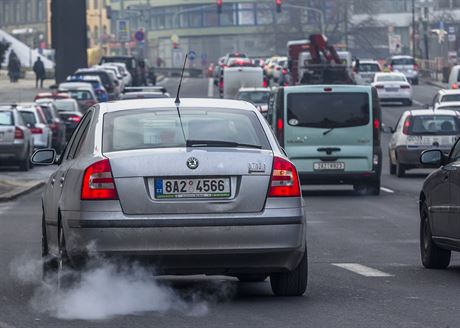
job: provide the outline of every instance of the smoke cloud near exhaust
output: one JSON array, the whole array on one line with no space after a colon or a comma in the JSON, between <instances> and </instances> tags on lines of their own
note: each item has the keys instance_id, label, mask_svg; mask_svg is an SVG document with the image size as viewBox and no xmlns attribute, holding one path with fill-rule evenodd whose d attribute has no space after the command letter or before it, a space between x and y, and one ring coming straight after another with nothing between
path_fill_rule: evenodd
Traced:
<instances>
[{"instance_id":1,"label":"smoke cloud near exhaust","mask_svg":"<svg viewBox=\"0 0 460 328\"><path fill-rule=\"evenodd\" d=\"M200 284L190 289L174 288L168 285L168 280L160 279L153 276L153 271L138 264L125 264L115 263L105 260L99 260L78 273L79 279L69 286L59 288L51 282L42 282L41 277L42 260L33 259L29 256L24 256L13 261L10 265L11 272L21 283L32 283L37 286L30 303L33 310L61 319L103 320L122 315L133 315L148 312L155 312L164 313L170 311L177 311L183 314L193 316L205 316L208 312L210 303L229 299L235 294L235 286L231 282L212 279L206 281L206 285ZM76 275L76 272L67 272L71 274Z\"/></svg>"}]
</instances>

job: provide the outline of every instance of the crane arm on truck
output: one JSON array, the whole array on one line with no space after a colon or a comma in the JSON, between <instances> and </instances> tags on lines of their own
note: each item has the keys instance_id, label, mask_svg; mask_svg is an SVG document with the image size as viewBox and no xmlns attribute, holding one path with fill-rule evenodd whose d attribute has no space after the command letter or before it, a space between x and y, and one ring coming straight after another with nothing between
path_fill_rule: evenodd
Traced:
<instances>
[{"instance_id":1,"label":"crane arm on truck","mask_svg":"<svg viewBox=\"0 0 460 328\"><path fill-rule=\"evenodd\" d=\"M333 63L337 64L341 64L340 58L337 52L333 46L328 44L326 37L320 34L314 34L310 36L310 46L309 50L311 55L312 60L312 64L322 64L321 59L320 52L322 53L328 64Z\"/></svg>"}]
</instances>

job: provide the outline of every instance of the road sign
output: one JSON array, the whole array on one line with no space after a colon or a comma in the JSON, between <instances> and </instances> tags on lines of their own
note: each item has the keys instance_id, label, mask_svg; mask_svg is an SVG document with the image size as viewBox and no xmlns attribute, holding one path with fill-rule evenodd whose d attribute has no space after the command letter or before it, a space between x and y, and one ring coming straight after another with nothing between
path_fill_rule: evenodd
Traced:
<instances>
[{"instance_id":1,"label":"road sign","mask_svg":"<svg viewBox=\"0 0 460 328\"><path fill-rule=\"evenodd\" d=\"M117 38L119 42L126 42L130 41L130 36L129 21L127 20L122 19L117 21Z\"/></svg>"},{"instance_id":2,"label":"road sign","mask_svg":"<svg viewBox=\"0 0 460 328\"><path fill-rule=\"evenodd\" d=\"M135 39L139 42L143 42L145 39L145 32L142 30L138 30L135 34Z\"/></svg>"},{"instance_id":3,"label":"road sign","mask_svg":"<svg viewBox=\"0 0 460 328\"><path fill-rule=\"evenodd\" d=\"M196 54L194 51L189 51L188 55L188 59L192 61L195 60L197 55Z\"/></svg>"},{"instance_id":4,"label":"road sign","mask_svg":"<svg viewBox=\"0 0 460 328\"><path fill-rule=\"evenodd\" d=\"M172 66L176 68L182 67L184 59L184 54L182 49L176 48L174 49L172 49Z\"/></svg>"}]
</instances>

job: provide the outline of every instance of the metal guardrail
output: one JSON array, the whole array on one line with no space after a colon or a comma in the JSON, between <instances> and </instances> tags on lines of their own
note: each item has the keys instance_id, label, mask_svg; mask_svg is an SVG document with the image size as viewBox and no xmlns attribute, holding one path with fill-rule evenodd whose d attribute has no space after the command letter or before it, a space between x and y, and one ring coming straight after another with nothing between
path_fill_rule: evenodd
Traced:
<instances>
[{"instance_id":1,"label":"metal guardrail","mask_svg":"<svg viewBox=\"0 0 460 328\"><path fill-rule=\"evenodd\" d=\"M152 70L158 75L160 73L166 76L172 77L175 76L180 76L181 74L182 68L161 67L157 67ZM185 68L184 73L188 75L190 77L202 77L203 75L203 70L198 68Z\"/></svg>"}]
</instances>

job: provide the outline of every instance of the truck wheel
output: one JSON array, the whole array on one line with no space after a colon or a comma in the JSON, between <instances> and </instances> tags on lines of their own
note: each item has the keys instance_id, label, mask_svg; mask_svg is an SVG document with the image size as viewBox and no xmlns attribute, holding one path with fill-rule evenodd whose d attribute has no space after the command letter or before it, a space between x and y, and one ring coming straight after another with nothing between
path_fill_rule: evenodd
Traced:
<instances>
[{"instance_id":1,"label":"truck wheel","mask_svg":"<svg viewBox=\"0 0 460 328\"><path fill-rule=\"evenodd\" d=\"M306 290L307 286L308 278L308 271L307 248L305 248L304 254L300 262L296 268L292 271L286 272L272 273L270 276L270 281L273 293L277 296L300 296L304 294Z\"/></svg>"},{"instance_id":2,"label":"truck wheel","mask_svg":"<svg viewBox=\"0 0 460 328\"><path fill-rule=\"evenodd\" d=\"M445 269L449 266L451 258L451 251L440 248L433 242L431 228L430 229L428 209L426 203L424 202L421 207L420 212L420 245L421 257L422 263L425 268L436 269Z\"/></svg>"}]
</instances>

